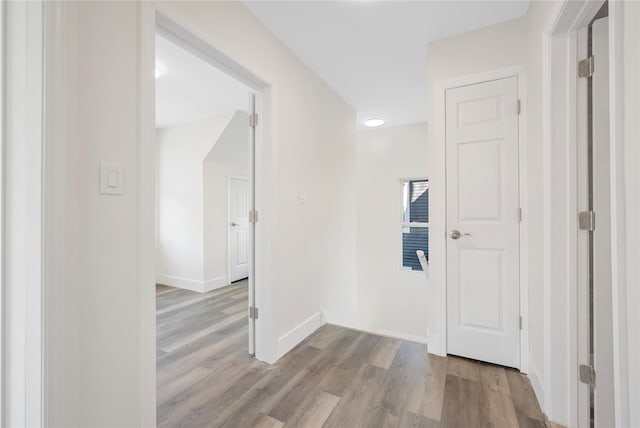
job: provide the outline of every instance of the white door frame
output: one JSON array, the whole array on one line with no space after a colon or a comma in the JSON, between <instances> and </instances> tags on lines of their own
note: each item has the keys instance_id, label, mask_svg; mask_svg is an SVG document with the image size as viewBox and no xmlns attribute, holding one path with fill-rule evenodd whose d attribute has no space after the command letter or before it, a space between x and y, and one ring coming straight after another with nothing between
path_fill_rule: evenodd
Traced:
<instances>
[{"instance_id":1,"label":"white door frame","mask_svg":"<svg viewBox=\"0 0 640 428\"><path fill-rule=\"evenodd\" d=\"M232 281L231 274L232 269L231 256L231 230L230 226L231 220L231 180L243 180L249 182L248 177L241 176L235 175L228 175L227 180L227 245L227 256L228 260L227 272L228 272L227 276L229 285ZM251 276L251 271L249 271L249 279Z\"/></svg>"},{"instance_id":2,"label":"white door frame","mask_svg":"<svg viewBox=\"0 0 640 428\"><path fill-rule=\"evenodd\" d=\"M585 425L584 417L588 415L588 397L580 389L585 387L578 382L578 367L581 361L586 362L586 349L582 349L586 334L580 327L588 322L584 316L586 304L583 284L587 282L587 233L578 233L577 212L586 209L587 176L586 171L586 86L581 85L577 77L577 60L586 55L586 46L578 41L579 31L585 28L600 7L602 2L576 2L568 5L560 4L544 35L546 41L543 45L542 83L543 89L543 197L544 203L543 240L544 268L543 282L544 306L544 377L542 408L550 419L573 426ZM562 366L553 357L553 344L566 334L568 346L568 358ZM560 399L564 393L568 396L568 415L553 406L554 400ZM566 270L554 270L552 266L553 260L565 260ZM566 206L557 205L558 192L565 193ZM558 234L558 224L566 224L566 232ZM552 286L565 281L568 287L559 289ZM557 310L564 310L569 316L558 318ZM564 321L568 326L559 325L552 327L557 321ZM552 375L566 372L567 379ZM553 85L558 81L565 91ZM578 105L585 106L582 115ZM557 173L562 168L566 173Z\"/></svg>"},{"instance_id":3,"label":"white door frame","mask_svg":"<svg viewBox=\"0 0 640 428\"><path fill-rule=\"evenodd\" d=\"M584 344L586 334L585 303L579 284L585 284L587 274L586 235L578 232L577 212L584 209L585 196L571 198L566 195L585 195L586 189L586 113L579 108L586 105L586 87L577 80L577 61L586 55L586 48L578 38L605 1L569 1L557 2L543 33L542 55L543 111L543 166L545 209L545 220L543 233L545 325L544 344L544 398L541 406L550 419L572 426L585 425L588 417L588 398L578 378L578 365L586 362ZM628 364L625 353L627 325L624 309L625 302L619 299L626 294L625 281L618 279L614 269L624 269L624 254L618 254L615 241L625 242L624 224L620 223L619 213L624 210L624 201L615 202L622 191L620 187L624 166L618 163L623 146L638 143L624 140L622 113L624 104L623 51L623 8L627 7L624 2L609 1L609 61L611 92L611 109L610 113L611 175L612 268L614 383L616 426L628 426L630 418ZM567 312L569 355L565 362L553 357L553 344L558 342L559 332L552 327L551 314L556 312L557 293L564 293L568 298L563 309ZM564 194L567 202L561 221L568 225L566 235L558 237L550 219L552 204L558 194ZM568 262L562 278L551 274L551 261L560 256ZM552 404L558 400L568 400L568 414L562 414ZM566 281L569 289L557 290L551 284ZM553 172L554 162L567 172L561 176ZM552 375L563 372L568 374L567 382ZM566 90L560 92L552 83L561 81ZM557 238L568 244L558 247Z\"/></svg>"},{"instance_id":4,"label":"white door frame","mask_svg":"<svg viewBox=\"0 0 640 428\"><path fill-rule=\"evenodd\" d=\"M0 154L0 257L1 290L0 297L0 426L43 426L46 401L43 391L46 386L45 369L45 342L48 325L46 321L44 279L49 273L49 256L42 250L50 245L50 235L46 235L45 212L50 201L45 190L51 172L46 161L45 143L57 124L50 123L54 113L44 109L46 100L52 94L49 76L44 74L45 66L50 67L52 59L51 39L45 38L45 23L51 23L51 9L41 1L28 2L3 2L0 6L0 47L2 58L0 69L0 135L2 139Z\"/></svg>"},{"instance_id":5,"label":"white door frame","mask_svg":"<svg viewBox=\"0 0 640 428\"><path fill-rule=\"evenodd\" d=\"M270 265L268 251L263 251L269 244L268 226L270 170L270 142L271 92L269 84L214 47L217 43L193 25L187 22L168 6L151 2L139 2L140 51L139 92L140 126L137 186L139 190L138 231L138 258L140 305L140 370L142 379L140 393L142 410L141 426L155 426L156 420L155 293L153 285L155 281L154 253L155 243L155 224L148 219L155 219L156 159L155 136L155 36L157 32L254 90L256 98L256 110L260 119L255 131L255 174L250 170L250 198L255 201L255 208L260 214L259 222L251 230L256 234L249 240L256 243L250 254L255 253L255 260L251 259L250 270L256 274L249 278L249 287L255 286L255 301L260 310L260 318L255 322L256 344L255 355L257 359L272 363L276 358L275 341L270 340L272 313L270 309L270 289L267 272Z\"/></svg>"},{"instance_id":6,"label":"white door frame","mask_svg":"<svg viewBox=\"0 0 640 428\"><path fill-rule=\"evenodd\" d=\"M526 135L526 109L523 109L519 117L518 145L519 155L519 201L523 214L519 229L519 250L520 270L519 275L520 311L523 321L522 329L520 333L520 372L528 373L528 288L527 275L528 257L526 204L527 200L525 143ZM518 77L518 84L519 98L523 107L526 103L525 66L520 65L461 77L436 83L435 95L437 100L436 109L436 141L445 144L445 113L446 91L458 87L511 77ZM439 298L440 302L440 317L439 348L432 351L440 355L447 355L447 282L446 277L447 259L446 254L440 259L441 265L433 268L443 272L444 280ZM435 230L431 236L440 241L440 249L446 249L446 206L438 207L444 214L442 224L436 227L442 230ZM441 189L446 193L446 178Z\"/></svg>"}]
</instances>

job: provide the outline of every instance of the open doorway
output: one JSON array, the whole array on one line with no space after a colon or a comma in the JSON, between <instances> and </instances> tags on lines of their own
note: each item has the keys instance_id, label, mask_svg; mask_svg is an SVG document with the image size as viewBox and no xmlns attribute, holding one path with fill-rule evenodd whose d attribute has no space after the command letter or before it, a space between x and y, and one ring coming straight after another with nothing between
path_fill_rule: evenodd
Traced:
<instances>
[{"instance_id":1,"label":"open doorway","mask_svg":"<svg viewBox=\"0 0 640 428\"><path fill-rule=\"evenodd\" d=\"M548 68L544 67L543 85L548 96L543 102L547 113L549 138L544 139L545 164L549 165L545 190L549 210L555 214L544 228L550 278L567 280L568 289L549 287L546 291L550 308L546 346L551 350L560 337L567 344L568 364L565 370L556 370L551 354L546 359L544 369L555 374L545 380L545 399L547 405L561 398L563 382L569 385L566 395L569 400L568 426L614 426L620 424L616 420L616 402L615 367L617 330L615 326L612 271L613 241L612 190L616 175L616 167L612 160L615 144L616 112L612 79L616 71L616 49L609 49L617 42L611 38L607 1L577 2L557 11L557 18L549 29ZM568 313L569 328L564 335L553 326Z\"/></svg>"},{"instance_id":2,"label":"open doorway","mask_svg":"<svg viewBox=\"0 0 640 428\"><path fill-rule=\"evenodd\" d=\"M578 64L578 92L582 94L579 110L579 120L583 127L585 137L582 141L579 178L584 183L583 192L580 196L579 232L580 246L583 256L580 260L580 266L587 279L580 287L579 316L587 322L580 324L582 330L580 346L580 376L579 395L584 403L588 402L589 416L581 415L590 426L615 426L615 412L613 376L613 326L611 272L611 190L610 141L609 34L608 3L604 2L586 28L581 29L578 35L578 52L580 60Z\"/></svg>"},{"instance_id":3,"label":"open doorway","mask_svg":"<svg viewBox=\"0 0 640 428\"><path fill-rule=\"evenodd\" d=\"M188 417L190 407L181 405L187 396L211 397L213 388L221 388L234 377L226 375L251 363L255 348L255 307L253 288L255 202L253 180L255 168L254 156L256 119L254 94L251 88L190 51L168 32L159 27L155 38L156 114L156 331L157 423L161 426L174 426Z\"/></svg>"}]
</instances>

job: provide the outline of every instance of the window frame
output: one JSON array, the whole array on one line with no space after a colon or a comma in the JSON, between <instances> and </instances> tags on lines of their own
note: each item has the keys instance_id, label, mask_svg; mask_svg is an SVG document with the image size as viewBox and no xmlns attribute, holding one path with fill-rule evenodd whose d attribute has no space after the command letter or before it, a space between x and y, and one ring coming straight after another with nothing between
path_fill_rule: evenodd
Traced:
<instances>
[{"instance_id":1,"label":"window frame","mask_svg":"<svg viewBox=\"0 0 640 428\"><path fill-rule=\"evenodd\" d=\"M419 176L415 177L403 177L399 178L399 202L398 207L400 215L399 216L400 221L399 224L398 244L399 250L399 270L403 272L423 275L426 271L422 270L405 269L403 257L404 253L403 238L404 229L409 228L424 228L429 229L430 225L430 222L405 222L405 212L404 208L405 194L406 191L405 186L409 181L427 181L429 187L430 183L430 178L427 176ZM427 208L429 221L430 219L430 199ZM427 243L427 250L429 250L429 240Z\"/></svg>"}]
</instances>

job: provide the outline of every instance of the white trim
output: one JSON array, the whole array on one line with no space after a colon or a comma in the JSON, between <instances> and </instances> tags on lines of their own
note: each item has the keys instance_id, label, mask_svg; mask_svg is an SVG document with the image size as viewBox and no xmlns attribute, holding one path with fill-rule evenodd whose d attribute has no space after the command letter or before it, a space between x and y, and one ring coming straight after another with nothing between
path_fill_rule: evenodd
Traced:
<instances>
[{"instance_id":1,"label":"white trim","mask_svg":"<svg viewBox=\"0 0 640 428\"><path fill-rule=\"evenodd\" d=\"M155 8L151 2L139 2L137 6L138 18L138 107L138 134L136 176L137 202L137 271L139 310L139 404L140 426L156 426L156 336L155 251L157 231L156 221L157 177L157 166L155 106Z\"/></svg>"},{"instance_id":2,"label":"white trim","mask_svg":"<svg viewBox=\"0 0 640 428\"><path fill-rule=\"evenodd\" d=\"M278 340L278 355L283 356L297 345L303 340L310 335L325 323L325 317L321 312L317 312L309 318L283 335Z\"/></svg>"},{"instance_id":3,"label":"white trim","mask_svg":"<svg viewBox=\"0 0 640 428\"><path fill-rule=\"evenodd\" d=\"M249 178L247 177L236 175L228 175L227 178L227 263L227 276L230 282L234 281L232 278L231 248L231 229L230 225L231 221L231 180L243 180L249 182ZM251 276L249 271L248 277ZM251 249L248 247L248 251ZM249 261L249 266L251 263Z\"/></svg>"},{"instance_id":4,"label":"white trim","mask_svg":"<svg viewBox=\"0 0 640 428\"><path fill-rule=\"evenodd\" d=\"M537 399L539 403L542 403L544 399L544 389L541 381L542 377L540 376L539 371L533 360L529 359L529 369L528 376Z\"/></svg>"},{"instance_id":5,"label":"white trim","mask_svg":"<svg viewBox=\"0 0 640 428\"><path fill-rule=\"evenodd\" d=\"M612 273L615 418L616 426L628 426L638 422L630 419L634 410L630 404L629 383L631 376L627 352L628 320L631 315L626 310L629 286L638 282L625 282L625 247L635 238L624 229L633 223L625 217L625 205L636 202L625 193L625 186L637 186L637 182L630 182L626 165L631 148L637 147L637 139L628 140L624 129L637 129L637 117L625 116L628 99L637 106L637 80L630 76L637 76L638 58L638 40L627 33L626 22L634 22L640 10L635 2L609 2L611 105L611 165ZM588 24L603 2L581 1L560 2L554 10L542 35L543 45L547 47L543 54L544 101L543 105L545 133L543 143L545 148L544 177L551 177L551 148L566 141L566 150L569 155L566 183L554 183L553 188L565 195L583 192L584 185L580 179L584 166L576 160L584 157L577 149L577 142L585 138L575 131L583 127L577 107L584 96L575 81L575 62L578 58L577 32ZM582 327L585 322L579 306L578 284L585 280L581 249L580 236L569 230L568 240L577 244L567 249L570 258L569 275L569 339L582 338L586 333ZM582 343L574 344L569 348L569 403L568 426L584 425L588 419L588 410L585 406L583 388L576 376L576 366L581 363ZM545 389L547 393L542 407L552 420L557 420L553 406L553 393L565 387L556 383L552 373L566 369L552 365L551 355L559 351L553 347L554 330L549 325L545 330ZM553 92L550 82L558 81L563 82L568 79L570 88L561 104L552 96ZM550 307L553 300L549 265L545 264L545 307ZM569 204L567 223L576 229L576 213L584 202L576 199ZM548 237L545 241L544 251L550 259L556 250ZM555 62L551 56L556 48L566 53L557 60L559 68L549 66ZM558 131L566 127L567 133L560 140L554 141ZM550 225L545 224L544 236L553 237ZM625 74L632 62L637 71ZM552 194L546 194L545 204L550 205ZM630 164L635 167L637 161L632 159ZM566 116L555 115L556 110Z\"/></svg>"},{"instance_id":6,"label":"white trim","mask_svg":"<svg viewBox=\"0 0 640 428\"><path fill-rule=\"evenodd\" d=\"M576 221L577 213L586 201L586 161L577 161L586 158L586 146L581 146L578 142L585 139L580 130L587 128L577 126L575 108L571 109L569 104L576 101L579 93L577 79L568 79L568 76L577 76L577 63L566 58L577 58L579 49L576 37L561 37L548 39L558 21L554 18L549 21L543 35L542 66L542 93L543 203L543 312L544 316L543 337L544 350L543 355L544 378L542 378L544 397L539 399L543 410L551 420L564 425L574 425L571 421L576 420L579 411L571 404L577 399L578 389L570 387L577 382L577 360L582 338L573 334L583 320L579 320L579 289L577 285L581 279L579 268L586 256L586 244L580 245L585 236L578 234ZM562 280L552 278L552 261L560 258L565 264L563 273L556 270L555 276L564 275ZM551 232L558 229L558 221L566 225L566 235ZM562 69L565 77L550 78L551 74ZM566 355L565 365L558 368L559 355ZM563 203L559 203L558 189L562 192ZM581 173L585 179L580 184L577 179ZM560 400L566 401L566 407L558 404ZM552 287L554 283L564 285L560 287ZM560 348L558 342L562 342L565 348ZM567 376L567 385L562 377ZM558 14L563 9L558 6ZM583 155L569 156L573 153ZM564 334L569 335L561 341ZM559 324L558 317L563 318Z\"/></svg>"},{"instance_id":7,"label":"white trim","mask_svg":"<svg viewBox=\"0 0 640 428\"><path fill-rule=\"evenodd\" d=\"M581 112L576 106L586 104L586 83L577 80L577 61L586 54L586 45L578 41L578 31L587 26L603 2L582 0L559 2L550 15L542 34L542 97L544 218L543 225L544 360L543 397L540 401L543 410L551 420L570 426L588 425L588 387L580 383L577 374L578 365L586 362L586 294L579 285L587 282L586 235L578 231L577 212L586 209L586 112ZM551 262L559 257L566 261L566 269L553 275ZM556 318L564 311L567 325L557 326ZM566 234L558 234L558 221L565 225ZM566 199L566 206L558 205L559 196ZM558 377L554 373L566 373L566 380ZM558 349L558 342L565 343L566 349ZM567 354L566 361L557 356ZM566 407L559 405L558 401L566 402ZM566 289L557 287L566 284Z\"/></svg>"},{"instance_id":8,"label":"white trim","mask_svg":"<svg viewBox=\"0 0 640 428\"><path fill-rule=\"evenodd\" d=\"M523 321L523 325L520 334L520 371L528 374L529 351L528 302L528 267L527 202L528 195L526 177L526 123L527 111L524 107L519 116L519 174L519 202L523 212L522 220L519 225L519 250L520 266L519 279L520 311ZM518 65L510 67L469 75L449 80L437 82L435 94L436 100L436 140L444 144L445 138L445 96L446 90L479 83L511 77L518 77L518 94L523 107L526 106L526 79L525 66ZM441 258L440 268L443 279L440 292L440 321L438 348L434 347L434 353L443 356L447 354L447 338L446 255ZM441 230L433 230L429 239L438 240L442 249L446 249L446 206L437 208L444 213ZM446 195L446 183L443 189Z\"/></svg>"},{"instance_id":9,"label":"white trim","mask_svg":"<svg viewBox=\"0 0 640 428\"><path fill-rule=\"evenodd\" d=\"M7 2L0 2L0 24L2 28L0 30L0 139L1 143L0 150L0 425L4 424L5 404L5 374L6 366L4 357L6 352L5 339L5 320L4 322L5 312L4 308L5 302L4 291L6 287L4 278L5 264L5 232L6 206L5 177L4 179L5 169L4 165L5 159L6 143L5 139L6 119L5 120L6 102L5 78L8 59L5 43L5 19Z\"/></svg>"},{"instance_id":10,"label":"white trim","mask_svg":"<svg viewBox=\"0 0 640 428\"><path fill-rule=\"evenodd\" d=\"M158 274L156 276L156 283L193 291L204 293L229 285L229 282L226 276L221 276L206 280L196 280L180 277L170 275Z\"/></svg>"},{"instance_id":11,"label":"white trim","mask_svg":"<svg viewBox=\"0 0 640 428\"><path fill-rule=\"evenodd\" d=\"M256 193L256 143L257 139L258 115L256 93L250 93L248 99L249 114L254 115L256 121L255 126L248 126L249 160L249 175L250 179L249 192L250 202L248 208L257 216ZM249 261L248 302L249 310L259 311L256 298L256 283L255 279L256 275L256 245L257 217L253 223L249 223ZM249 318L248 327L248 351L250 355L256 356L256 343L258 322L256 318Z\"/></svg>"},{"instance_id":12,"label":"white trim","mask_svg":"<svg viewBox=\"0 0 640 428\"><path fill-rule=\"evenodd\" d=\"M231 58L214 47L216 45L208 41L209 37L164 5L156 3L154 8L156 27L156 31L164 37L205 61L215 66L216 68L258 92L259 91L269 86L266 82L256 75L243 67L237 63Z\"/></svg>"},{"instance_id":13,"label":"white trim","mask_svg":"<svg viewBox=\"0 0 640 428\"><path fill-rule=\"evenodd\" d=\"M637 261L640 249L640 228L637 221L640 216L640 178L637 167L640 161L639 138L640 105L638 101L640 87L637 77L640 73L640 35L637 24L640 13L640 5L636 2L611 2L609 3L610 39L611 124L611 185L612 255L613 330L615 421L618 426L640 426L640 410L637 405L640 401L640 388L637 383L640 373L637 363L640 356L640 318L638 314L640 273Z\"/></svg>"},{"instance_id":14,"label":"white trim","mask_svg":"<svg viewBox=\"0 0 640 428\"><path fill-rule=\"evenodd\" d=\"M2 29L4 38L3 75L3 148L3 239L2 280L3 348L2 361L3 367L2 388L3 404L1 426L43 426L43 288L43 210L44 108L44 9L42 1L29 2L8 2L4 5Z\"/></svg>"},{"instance_id":15,"label":"white trim","mask_svg":"<svg viewBox=\"0 0 640 428\"><path fill-rule=\"evenodd\" d=\"M159 284L199 292L204 292L204 281L198 280L193 280L188 278L172 276L173 275L156 274L156 283Z\"/></svg>"},{"instance_id":16,"label":"white trim","mask_svg":"<svg viewBox=\"0 0 640 428\"><path fill-rule=\"evenodd\" d=\"M249 278L249 285L254 292L255 307L260 308L260 317L255 323L256 348L255 353L256 358L263 361L275 361L277 353L276 333L273 329L273 315L271 307L271 236L270 231L275 218L270 217L274 209L272 203L275 198L273 187L277 171L272 165L273 149L271 142L272 125L271 92L271 86L265 86L255 92L255 110L260 118L259 123L255 130L255 140L253 156L254 164L253 168L250 172L250 189L255 206L253 208L260 214L258 222L252 226L253 237L250 241L253 246L251 254L254 258L253 263L253 274Z\"/></svg>"},{"instance_id":17,"label":"white trim","mask_svg":"<svg viewBox=\"0 0 640 428\"><path fill-rule=\"evenodd\" d=\"M526 87L526 73L522 70L518 76L518 85L519 97L521 104L521 111L519 117L519 201L521 210L519 256L520 268L520 314L523 323L520 336L521 347L520 352L521 363L520 371L524 373L529 373L529 307L528 303L529 299L528 273L529 265L528 261L529 257L528 222L528 203L527 158L526 148L527 146L527 112L526 104L527 98Z\"/></svg>"},{"instance_id":18,"label":"white trim","mask_svg":"<svg viewBox=\"0 0 640 428\"><path fill-rule=\"evenodd\" d=\"M562 100L557 96L551 98L548 141L549 153L549 162L553 162L553 158L558 156L558 152L553 153L551 148L563 147L562 142L566 141L566 150L577 155L566 159L567 170L572 173L566 178L566 183L552 176L547 179L555 185L549 188L549 201L545 204L551 206L553 198L553 188L562 189L562 184L566 185L565 191L576 196L568 198L569 206L565 220L570 227L567 231L570 243L572 238L574 244L568 250L568 277L573 279L568 285L570 295L576 298L568 302L573 319L569 319L569 333L576 333L576 340L571 342L569 367L587 363L589 358L588 345L588 288L584 285L588 284L588 233L579 231L575 220L577 212L588 210L588 138L587 131L589 123L586 108L588 103L587 81L567 76L577 76L577 60L587 56L587 28L582 28L564 35L566 42L561 38L552 38L551 43L554 48L562 46L559 58L555 59L559 64L558 75L554 75L554 68L550 69L551 82L555 82L561 75L568 80L567 85L568 92ZM558 381L551 375L547 377L546 384L547 392L546 412L552 420L566 424L574 419L577 426L589 426L589 386L579 382L577 374L572 376L575 372L571 372L568 386L570 400L576 400L577 406L569 405L569 414L563 417L552 408L558 388ZM550 329L553 323L549 320L549 327L545 333L545 357L546 371L558 370L552 362L552 343L557 331ZM548 312L554 314L554 279L549 272L547 279L545 305L549 307ZM549 239L547 252L549 259L553 259L559 251L553 241L553 231L545 231ZM549 85L547 92L553 94L557 89ZM555 169L550 167L548 173L552 175ZM589 5L583 5L583 10L590 9ZM550 61L555 67L553 56ZM560 214L550 209L556 216ZM564 139L564 133L570 138ZM567 61L568 57L575 61ZM583 106L583 110L576 107Z\"/></svg>"},{"instance_id":19,"label":"white trim","mask_svg":"<svg viewBox=\"0 0 640 428\"><path fill-rule=\"evenodd\" d=\"M372 335L407 341L427 345L427 352L437 355L441 355L436 352L432 352L432 348L437 349L438 344L437 341L437 337L431 335L423 336L415 335L389 330L364 329L338 323L328 322L327 324L333 325L344 328Z\"/></svg>"},{"instance_id":20,"label":"white trim","mask_svg":"<svg viewBox=\"0 0 640 428\"><path fill-rule=\"evenodd\" d=\"M64 256L66 226L65 187L67 174L66 163L66 97L65 68L62 59L67 55L65 44L66 31L64 7L63 2L44 2L45 20L44 75L44 122L43 196L43 238L42 243L43 265L43 410L43 426L59 426L64 405L61 401L69 397L60 392L59 385L73 383L65 369L64 329L60 328L68 315L65 310L65 279ZM50 108L51 102L55 103L56 108Z\"/></svg>"},{"instance_id":21,"label":"white trim","mask_svg":"<svg viewBox=\"0 0 640 428\"><path fill-rule=\"evenodd\" d=\"M203 282L203 292L207 292L224 287L231 284L226 276L220 276L215 278L210 279Z\"/></svg>"},{"instance_id":22,"label":"white trim","mask_svg":"<svg viewBox=\"0 0 640 428\"><path fill-rule=\"evenodd\" d=\"M386 337L395 338L416 343L424 344L428 345L431 337L426 336L422 336L409 334L390 330L381 330L379 331L367 331L367 333L378 335Z\"/></svg>"},{"instance_id":23,"label":"white trim","mask_svg":"<svg viewBox=\"0 0 640 428\"><path fill-rule=\"evenodd\" d=\"M542 163L543 173L542 177L543 197L542 218L543 228L543 249L548 250L551 245L551 199L550 194L551 190L551 166L549 129L548 122L550 118L544 106L548 104L551 95L549 89L551 83L547 76L550 69L549 57L550 47L548 41L541 39L542 49L542 102L543 106L542 117ZM549 343L550 317L550 274L551 256L549 251L543 251L543 270L542 274L543 282L543 334L544 352L543 359L544 377L540 380L538 371L536 373L537 383L542 382L542 397L538 396L543 412L549 416L551 390L549 386L550 378L550 362Z\"/></svg>"}]
</instances>

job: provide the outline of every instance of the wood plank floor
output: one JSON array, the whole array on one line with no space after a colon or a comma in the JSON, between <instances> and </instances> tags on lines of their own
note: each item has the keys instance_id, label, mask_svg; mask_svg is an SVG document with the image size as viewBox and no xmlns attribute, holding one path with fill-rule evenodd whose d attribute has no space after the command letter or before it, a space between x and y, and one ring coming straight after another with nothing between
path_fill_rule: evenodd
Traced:
<instances>
[{"instance_id":1,"label":"wood plank floor","mask_svg":"<svg viewBox=\"0 0 640 428\"><path fill-rule=\"evenodd\" d=\"M443 358L427 354L425 345L372 335L331 325L325 325L272 366L259 362L247 355L247 285L246 281L203 294L162 286L157 286L157 422L160 427L414 427L544 427L543 416L527 377L513 370L456 357Z\"/></svg>"}]
</instances>

